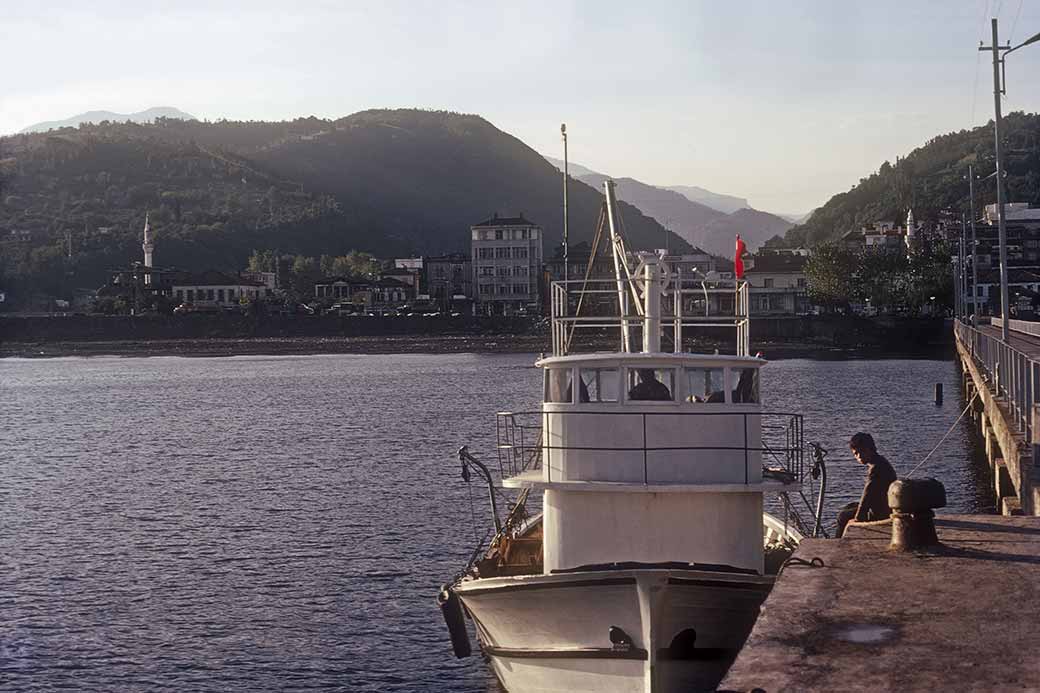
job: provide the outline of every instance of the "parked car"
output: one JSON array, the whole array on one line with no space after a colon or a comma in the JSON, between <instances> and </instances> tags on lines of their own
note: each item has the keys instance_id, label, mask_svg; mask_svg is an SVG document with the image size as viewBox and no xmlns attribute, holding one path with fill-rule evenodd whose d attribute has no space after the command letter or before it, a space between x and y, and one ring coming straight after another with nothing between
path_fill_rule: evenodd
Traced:
<instances>
[{"instance_id":1,"label":"parked car","mask_svg":"<svg viewBox=\"0 0 1040 693\"><path fill-rule=\"evenodd\" d=\"M189 303L185 302L176 307L173 312L175 315L192 314L200 314L207 313L211 314L221 312L221 306L214 304L203 304Z\"/></svg>"}]
</instances>

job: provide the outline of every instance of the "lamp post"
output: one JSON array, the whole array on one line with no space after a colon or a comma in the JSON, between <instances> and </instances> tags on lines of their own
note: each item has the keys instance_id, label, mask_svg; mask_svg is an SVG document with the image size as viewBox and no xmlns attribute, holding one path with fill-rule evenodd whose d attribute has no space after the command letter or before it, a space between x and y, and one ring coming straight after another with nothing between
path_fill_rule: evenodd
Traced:
<instances>
[{"instance_id":1,"label":"lamp post","mask_svg":"<svg viewBox=\"0 0 1040 693\"><path fill-rule=\"evenodd\" d=\"M1001 133L1001 95L1006 94L1006 90L1002 84L1002 74L1005 63L1006 56L1015 50L1040 40L1040 32L1015 47L999 46L997 19L991 18L992 46L980 46L978 51L991 51L993 59L994 101L995 116L994 124L998 225L1002 327L1002 338L1006 343L1009 339L1009 298L1008 294L1006 232L1003 183L1004 178Z\"/></svg>"}]
</instances>

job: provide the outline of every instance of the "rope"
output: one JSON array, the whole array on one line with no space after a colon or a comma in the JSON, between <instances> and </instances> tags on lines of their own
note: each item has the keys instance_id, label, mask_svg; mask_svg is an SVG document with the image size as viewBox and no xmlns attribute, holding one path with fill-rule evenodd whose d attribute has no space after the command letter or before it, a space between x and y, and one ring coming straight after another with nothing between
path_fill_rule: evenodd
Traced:
<instances>
[{"instance_id":1,"label":"rope","mask_svg":"<svg viewBox=\"0 0 1040 693\"><path fill-rule=\"evenodd\" d=\"M979 394L977 390L967 405L948 430L933 448L905 477L909 477L921 467L936 451L953 431L966 413L967 413L973 404Z\"/></svg>"}]
</instances>

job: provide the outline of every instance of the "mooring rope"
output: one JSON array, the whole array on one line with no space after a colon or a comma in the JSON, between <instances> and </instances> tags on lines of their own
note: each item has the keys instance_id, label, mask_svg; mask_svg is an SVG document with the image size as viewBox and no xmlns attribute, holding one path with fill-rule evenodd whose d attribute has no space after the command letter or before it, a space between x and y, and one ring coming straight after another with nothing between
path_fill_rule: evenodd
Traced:
<instances>
[{"instance_id":1,"label":"mooring rope","mask_svg":"<svg viewBox=\"0 0 1040 693\"><path fill-rule=\"evenodd\" d=\"M946 439L951 434L963 417L969 410L980 393L977 390L967 405L948 430L928 454L908 473L904 476L909 477L928 461L928 459L933 455Z\"/></svg>"}]
</instances>

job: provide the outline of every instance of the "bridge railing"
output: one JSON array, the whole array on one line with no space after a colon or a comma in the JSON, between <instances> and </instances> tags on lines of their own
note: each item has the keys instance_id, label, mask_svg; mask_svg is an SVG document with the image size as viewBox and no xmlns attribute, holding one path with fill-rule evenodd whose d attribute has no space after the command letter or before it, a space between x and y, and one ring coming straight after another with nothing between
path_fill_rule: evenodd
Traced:
<instances>
[{"instance_id":1,"label":"bridge railing","mask_svg":"<svg viewBox=\"0 0 1040 693\"><path fill-rule=\"evenodd\" d=\"M1031 413L1040 389L1040 362L997 338L960 321L954 321L955 336L970 353L983 371L996 395L1004 399L1020 432L1024 433L1029 443L1033 442Z\"/></svg>"},{"instance_id":2,"label":"bridge railing","mask_svg":"<svg viewBox=\"0 0 1040 693\"><path fill-rule=\"evenodd\" d=\"M1040 322L1012 319L1008 321L1008 330L1030 335L1040 337ZM996 317L992 317L990 323L993 327L1001 328L1003 324L1002 318Z\"/></svg>"}]
</instances>

